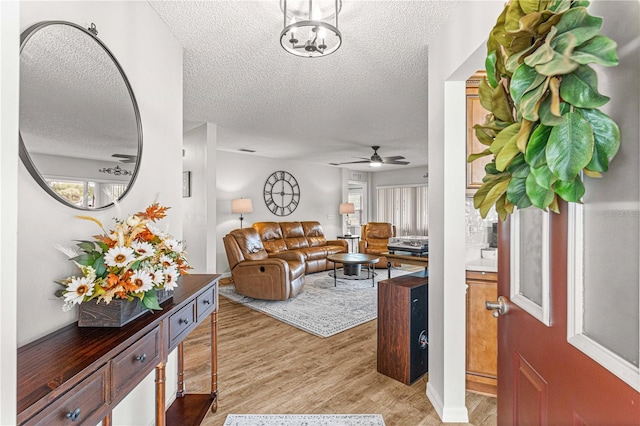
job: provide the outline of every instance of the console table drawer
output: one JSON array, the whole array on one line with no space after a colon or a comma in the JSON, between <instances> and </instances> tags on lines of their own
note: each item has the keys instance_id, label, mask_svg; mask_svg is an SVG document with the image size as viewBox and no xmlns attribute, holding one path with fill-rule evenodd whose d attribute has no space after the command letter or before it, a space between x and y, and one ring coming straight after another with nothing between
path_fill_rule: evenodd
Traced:
<instances>
[{"instance_id":1,"label":"console table drawer","mask_svg":"<svg viewBox=\"0 0 640 426\"><path fill-rule=\"evenodd\" d=\"M193 300L169 318L169 339L170 349L180 341L180 336L188 330L189 330L196 320L195 311L196 305L195 300Z\"/></svg>"},{"instance_id":2,"label":"console table drawer","mask_svg":"<svg viewBox=\"0 0 640 426\"><path fill-rule=\"evenodd\" d=\"M196 304L197 316L198 322L202 321L206 316L212 312L215 307L216 303L215 292L217 287L213 286L210 289L204 292L196 298Z\"/></svg>"},{"instance_id":3,"label":"console table drawer","mask_svg":"<svg viewBox=\"0 0 640 426\"><path fill-rule=\"evenodd\" d=\"M136 384L150 373L160 361L160 331L158 326L150 332L113 359L112 364L112 376L113 382L112 395L114 400L119 395L125 394L132 389Z\"/></svg>"},{"instance_id":4,"label":"console table drawer","mask_svg":"<svg viewBox=\"0 0 640 426\"><path fill-rule=\"evenodd\" d=\"M24 425L78 425L85 424L93 426L102 420L109 407L108 394L109 371L106 365L105 365L85 379L76 386L47 407L41 412L24 423Z\"/></svg>"}]
</instances>

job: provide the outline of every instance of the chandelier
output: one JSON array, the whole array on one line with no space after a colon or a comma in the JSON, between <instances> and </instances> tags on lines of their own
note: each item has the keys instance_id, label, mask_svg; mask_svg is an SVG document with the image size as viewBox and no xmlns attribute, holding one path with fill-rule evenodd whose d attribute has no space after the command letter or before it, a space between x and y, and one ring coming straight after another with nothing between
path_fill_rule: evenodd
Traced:
<instances>
[{"instance_id":1,"label":"chandelier","mask_svg":"<svg viewBox=\"0 0 640 426\"><path fill-rule=\"evenodd\" d=\"M341 45L342 37L338 27L338 17L342 4L342 0L280 0L280 5L284 15L284 27L281 33L280 42L283 48L288 52L298 56L307 57L317 57L326 56L337 50Z\"/></svg>"},{"instance_id":2,"label":"chandelier","mask_svg":"<svg viewBox=\"0 0 640 426\"><path fill-rule=\"evenodd\" d=\"M103 173L112 174L116 176L125 176L132 175L132 172L128 170L120 168L117 164L114 168L110 168L112 167L99 169L98 171Z\"/></svg>"}]
</instances>

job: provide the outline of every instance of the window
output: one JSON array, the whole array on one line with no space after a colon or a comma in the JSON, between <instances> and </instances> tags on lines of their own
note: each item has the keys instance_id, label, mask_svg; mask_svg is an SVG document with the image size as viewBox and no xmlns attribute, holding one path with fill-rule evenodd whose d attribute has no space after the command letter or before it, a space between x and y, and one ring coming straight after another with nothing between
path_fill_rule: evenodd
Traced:
<instances>
[{"instance_id":1,"label":"window","mask_svg":"<svg viewBox=\"0 0 640 426\"><path fill-rule=\"evenodd\" d=\"M396 226L398 236L428 236L427 199L427 185L419 186L377 188L377 221L391 223Z\"/></svg>"}]
</instances>

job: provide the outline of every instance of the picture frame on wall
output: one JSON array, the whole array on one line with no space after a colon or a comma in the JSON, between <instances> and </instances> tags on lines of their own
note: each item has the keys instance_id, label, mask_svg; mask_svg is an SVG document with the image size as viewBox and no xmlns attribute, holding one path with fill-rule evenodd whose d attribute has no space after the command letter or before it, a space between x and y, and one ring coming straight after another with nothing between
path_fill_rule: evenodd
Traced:
<instances>
[{"instance_id":1,"label":"picture frame on wall","mask_svg":"<svg viewBox=\"0 0 640 426\"><path fill-rule=\"evenodd\" d=\"M191 197L191 172L189 171L184 171L183 174L183 180L182 184L183 198Z\"/></svg>"}]
</instances>

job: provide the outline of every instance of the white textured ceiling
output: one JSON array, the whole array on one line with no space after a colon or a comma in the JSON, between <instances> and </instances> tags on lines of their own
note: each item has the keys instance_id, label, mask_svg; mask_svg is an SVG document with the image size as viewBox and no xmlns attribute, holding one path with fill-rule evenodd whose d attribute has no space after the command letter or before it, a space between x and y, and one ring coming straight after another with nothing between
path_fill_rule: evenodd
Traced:
<instances>
[{"instance_id":1,"label":"white textured ceiling","mask_svg":"<svg viewBox=\"0 0 640 426\"><path fill-rule=\"evenodd\" d=\"M339 28L343 36L343 46L331 55L319 58L301 58L288 53L278 44L283 18L278 0L262 1L150 1L151 5L184 47L184 111L185 127L211 122L218 125L218 149L225 150L253 149L260 156L313 162L322 164L352 161L372 155L371 145L379 145L381 157L403 155L411 163L408 167L427 165L427 50L430 40L455 6L453 1L344 1L339 18ZM352 169L369 170L368 165L352 165ZM386 165L377 170L388 170L404 166Z\"/></svg>"}]
</instances>

